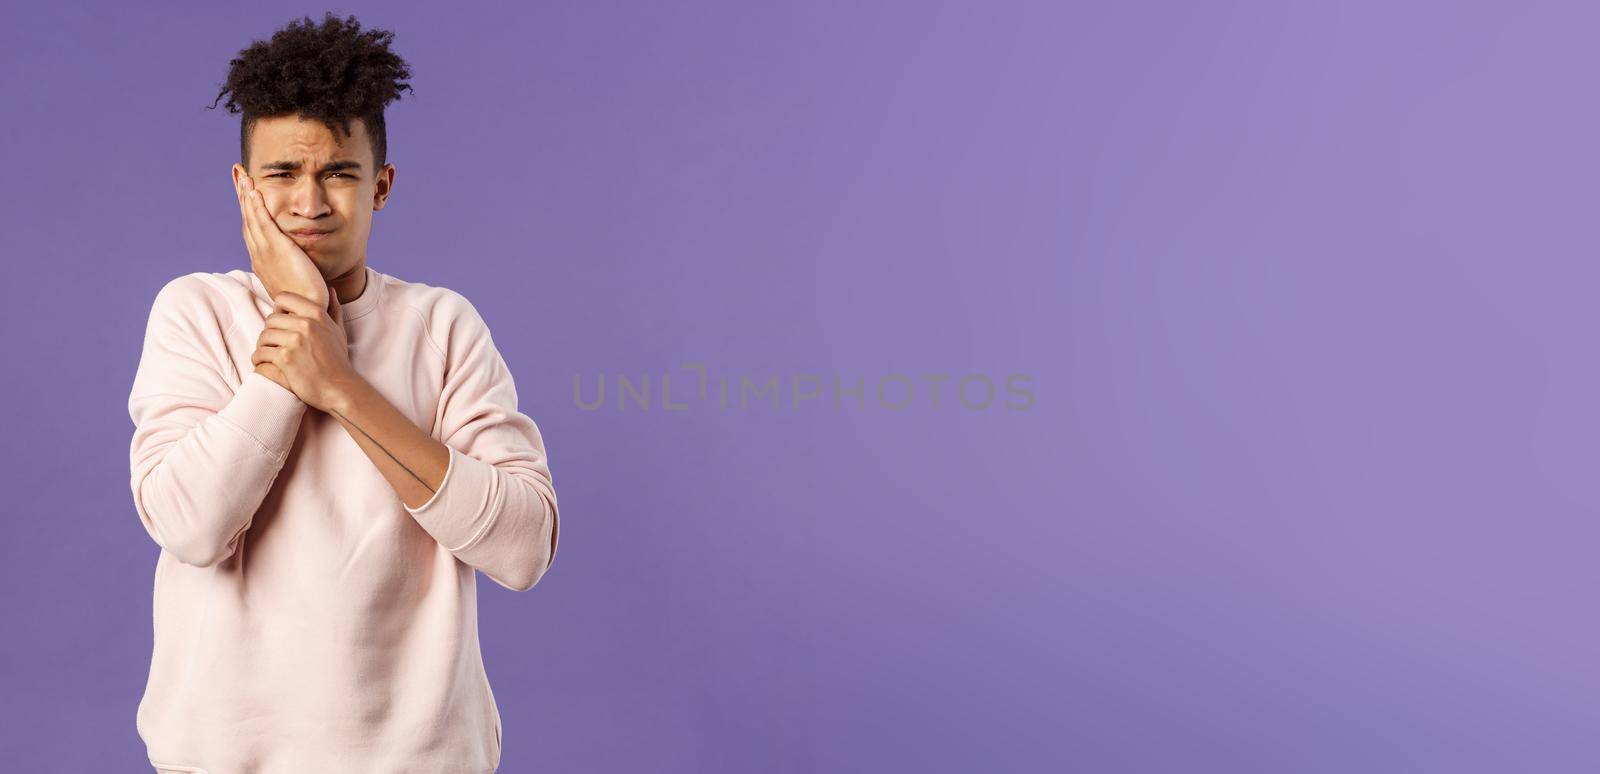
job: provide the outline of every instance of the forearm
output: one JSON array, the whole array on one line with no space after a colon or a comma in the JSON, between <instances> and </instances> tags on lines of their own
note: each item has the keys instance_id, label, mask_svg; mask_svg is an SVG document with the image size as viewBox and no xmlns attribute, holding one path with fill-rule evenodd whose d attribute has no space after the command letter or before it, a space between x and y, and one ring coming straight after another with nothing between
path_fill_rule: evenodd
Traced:
<instances>
[{"instance_id":1,"label":"forearm","mask_svg":"<svg viewBox=\"0 0 1600 774\"><path fill-rule=\"evenodd\" d=\"M152 421L136 431L132 452L134 501L148 533L160 545L186 564L209 566L228 557L235 550L238 536L247 528L278 475L295 438L305 406L289 392L264 380L247 378L230 403L187 429L170 422ZM133 398L140 415L178 409L169 395Z\"/></svg>"},{"instance_id":2,"label":"forearm","mask_svg":"<svg viewBox=\"0 0 1600 774\"><path fill-rule=\"evenodd\" d=\"M418 507L430 499L443 481L449 464L449 450L445 445L429 436L363 379L344 390L339 401L329 411L344 427L389 483L403 503L410 507Z\"/></svg>"},{"instance_id":3,"label":"forearm","mask_svg":"<svg viewBox=\"0 0 1600 774\"><path fill-rule=\"evenodd\" d=\"M480 571L507 588L524 592L536 583L553 560L557 523L554 495L537 469L524 458L498 467L431 438L365 382L344 392L328 412L339 420L389 482L413 518L434 540L464 563Z\"/></svg>"}]
</instances>

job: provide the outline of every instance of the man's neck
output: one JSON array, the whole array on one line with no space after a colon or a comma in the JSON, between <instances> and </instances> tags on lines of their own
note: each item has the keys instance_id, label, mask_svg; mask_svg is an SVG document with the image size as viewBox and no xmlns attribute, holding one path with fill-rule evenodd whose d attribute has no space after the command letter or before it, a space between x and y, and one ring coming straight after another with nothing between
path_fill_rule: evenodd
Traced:
<instances>
[{"instance_id":1,"label":"man's neck","mask_svg":"<svg viewBox=\"0 0 1600 774\"><path fill-rule=\"evenodd\" d=\"M366 266L364 260L350 271L328 282L340 304L345 304L355 301L363 295L366 289L367 279Z\"/></svg>"}]
</instances>

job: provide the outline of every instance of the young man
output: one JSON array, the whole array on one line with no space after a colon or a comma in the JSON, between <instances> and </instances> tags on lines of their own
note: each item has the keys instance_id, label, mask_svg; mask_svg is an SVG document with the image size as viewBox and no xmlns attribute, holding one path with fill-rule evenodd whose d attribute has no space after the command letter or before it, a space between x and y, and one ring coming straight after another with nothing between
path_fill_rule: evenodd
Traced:
<instances>
[{"instance_id":1,"label":"young man","mask_svg":"<svg viewBox=\"0 0 1600 774\"><path fill-rule=\"evenodd\" d=\"M559 519L545 447L534 420L519 412L513 379L473 304L449 289L402 281L368 267L366 249L373 216L391 195L396 168L387 162L383 110L407 86L408 68L387 46L393 33L361 30L354 17L342 22L329 14L319 27L308 17L251 46L230 64L227 109L241 114L241 161L232 171L252 271L190 273L168 282L155 298L128 407L136 427L130 453L132 495L142 525L161 549L155 571L152 662L135 723L156 771L279 774L313 772L494 772L501 755L501 724L477 640L475 570L510 590L527 591L546 573L556 553Z\"/></svg>"}]
</instances>

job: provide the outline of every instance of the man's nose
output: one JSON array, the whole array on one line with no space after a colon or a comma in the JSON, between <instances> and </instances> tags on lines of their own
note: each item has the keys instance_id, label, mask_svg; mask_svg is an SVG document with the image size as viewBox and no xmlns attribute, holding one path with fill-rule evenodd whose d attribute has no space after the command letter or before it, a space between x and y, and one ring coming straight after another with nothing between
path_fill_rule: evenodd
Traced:
<instances>
[{"instance_id":1,"label":"man's nose","mask_svg":"<svg viewBox=\"0 0 1600 774\"><path fill-rule=\"evenodd\" d=\"M313 175L305 175L296 181L291 192L290 206L293 215L308 219L315 219L327 214L330 209L321 181Z\"/></svg>"}]
</instances>

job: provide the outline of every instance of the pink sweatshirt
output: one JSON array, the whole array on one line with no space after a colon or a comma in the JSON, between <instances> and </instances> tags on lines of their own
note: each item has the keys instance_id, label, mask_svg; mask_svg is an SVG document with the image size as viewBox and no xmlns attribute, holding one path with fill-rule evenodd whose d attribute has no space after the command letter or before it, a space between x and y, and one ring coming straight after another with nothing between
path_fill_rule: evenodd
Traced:
<instances>
[{"instance_id":1,"label":"pink sweatshirt","mask_svg":"<svg viewBox=\"0 0 1600 774\"><path fill-rule=\"evenodd\" d=\"M390 402L451 449L448 473L428 503L409 509L339 421L252 370L251 355L273 304L252 272L192 273L166 283L154 300L128 406L135 428L130 455L132 495L141 524L161 549L153 578L153 659L135 723L156 771L275 774L397 772L494 772L501 755L501 721L478 646L475 569L509 590L527 591L541 579L554 557L560 521L542 436L532 419L518 411L513 379L475 308L454 290L398 280L367 267L367 288L343 307L352 366Z\"/></svg>"}]
</instances>

